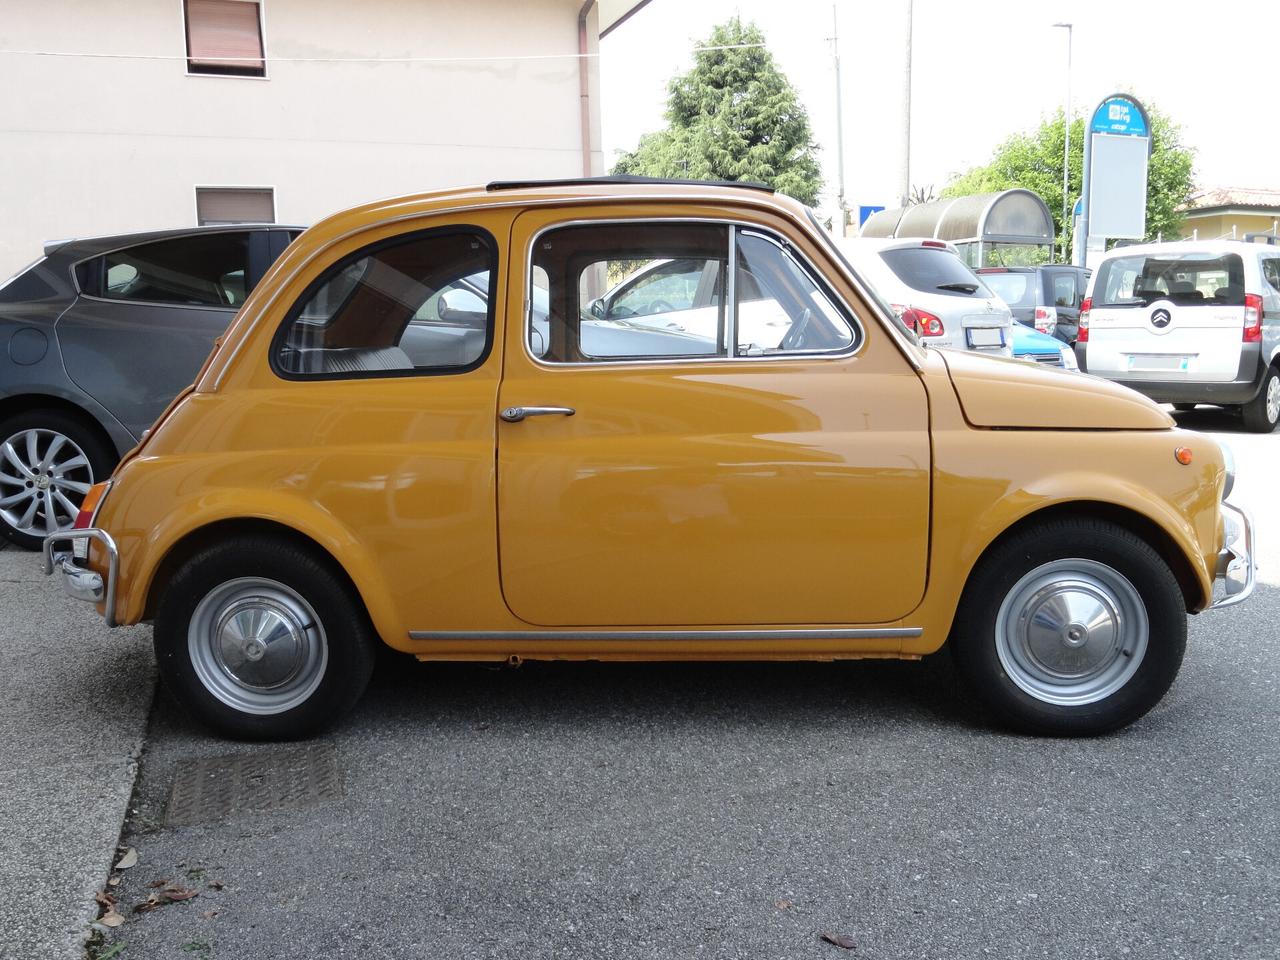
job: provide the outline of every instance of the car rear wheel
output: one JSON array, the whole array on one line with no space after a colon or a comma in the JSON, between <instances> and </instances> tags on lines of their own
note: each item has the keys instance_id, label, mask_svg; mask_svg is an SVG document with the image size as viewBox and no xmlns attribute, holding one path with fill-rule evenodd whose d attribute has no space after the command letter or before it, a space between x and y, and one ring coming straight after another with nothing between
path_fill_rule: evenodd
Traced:
<instances>
[{"instance_id":1,"label":"car rear wheel","mask_svg":"<svg viewBox=\"0 0 1280 960\"><path fill-rule=\"evenodd\" d=\"M1280 373L1275 366L1268 368L1260 390L1253 400L1242 406L1244 427L1250 432L1269 433L1273 431L1280 420Z\"/></svg>"},{"instance_id":2,"label":"car rear wheel","mask_svg":"<svg viewBox=\"0 0 1280 960\"><path fill-rule=\"evenodd\" d=\"M1025 529L996 546L983 558L967 585L951 639L958 666L975 693L1009 726L1029 733L1060 736L1091 736L1119 729L1144 715L1168 692L1181 664L1186 642L1186 614L1181 590L1163 558L1145 542L1117 524L1087 519L1064 519Z\"/></svg>"},{"instance_id":3,"label":"car rear wheel","mask_svg":"<svg viewBox=\"0 0 1280 960\"><path fill-rule=\"evenodd\" d=\"M312 735L348 711L360 697L372 673L376 640L368 616L349 584L319 557L289 541L258 536L220 543L199 552L183 564L166 587L155 621L154 644L162 679L184 707L217 733L236 738L260 740L298 739Z\"/></svg>"},{"instance_id":4,"label":"car rear wheel","mask_svg":"<svg viewBox=\"0 0 1280 960\"><path fill-rule=\"evenodd\" d=\"M54 410L32 410L10 416L0 423L0 535L26 549L40 549L44 537L73 526L84 497L91 485L107 477L116 459L107 445L95 432L73 416Z\"/></svg>"}]
</instances>

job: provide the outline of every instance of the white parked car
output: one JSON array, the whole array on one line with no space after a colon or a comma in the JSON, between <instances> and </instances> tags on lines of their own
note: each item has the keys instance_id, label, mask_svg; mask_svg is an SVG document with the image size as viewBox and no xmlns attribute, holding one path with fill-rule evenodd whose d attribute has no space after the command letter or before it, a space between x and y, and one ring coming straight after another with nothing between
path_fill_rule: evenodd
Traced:
<instances>
[{"instance_id":1,"label":"white parked car","mask_svg":"<svg viewBox=\"0 0 1280 960\"><path fill-rule=\"evenodd\" d=\"M940 240L912 238L897 239L837 238L835 243L852 267L888 301L899 318L918 335L923 345L971 350L1004 356L1012 356L1012 312L960 258L954 245Z\"/></svg>"},{"instance_id":2,"label":"white parked car","mask_svg":"<svg viewBox=\"0 0 1280 960\"><path fill-rule=\"evenodd\" d=\"M1232 241L1185 241L1124 247L1109 252L1094 272L1082 311L1076 349L1081 368L1091 374L1117 381L1154 399L1187 409L1200 402L1240 408L1249 431L1272 432L1280 418L1280 246Z\"/></svg>"}]
</instances>

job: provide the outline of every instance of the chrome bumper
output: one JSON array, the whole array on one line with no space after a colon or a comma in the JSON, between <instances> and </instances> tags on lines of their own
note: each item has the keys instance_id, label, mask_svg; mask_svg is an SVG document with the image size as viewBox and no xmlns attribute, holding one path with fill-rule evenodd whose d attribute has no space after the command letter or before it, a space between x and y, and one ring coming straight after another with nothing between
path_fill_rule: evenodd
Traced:
<instances>
[{"instance_id":1,"label":"chrome bumper","mask_svg":"<svg viewBox=\"0 0 1280 960\"><path fill-rule=\"evenodd\" d=\"M55 569L60 572L63 588L67 595L75 599L95 603L105 600L105 620L108 627L116 627L115 608L118 566L118 549L112 537L104 530L92 528L62 532L47 537L43 542L44 567L46 575L54 574ZM89 541L97 541L107 553L108 567L105 583L101 575L79 564L87 558ZM72 550L55 550L55 545L72 542ZM81 557L76 556L81 552L75 544L83 540L85 548Z\"/></svg>"},{"instance_id":2,"label":"chrome bumper","mask_svg":"<svg viewBox=\"0 0 1280 960\"><path fill-rule=\"evenodd\" d=\"M1241 602L1249 597L1255 585L1254 536L1252 519L1246 510L1224 501L1221 505L1224 523L1224 545L1217 559L1211 608L1223 607Z\"/></svg>"}]
</instances>

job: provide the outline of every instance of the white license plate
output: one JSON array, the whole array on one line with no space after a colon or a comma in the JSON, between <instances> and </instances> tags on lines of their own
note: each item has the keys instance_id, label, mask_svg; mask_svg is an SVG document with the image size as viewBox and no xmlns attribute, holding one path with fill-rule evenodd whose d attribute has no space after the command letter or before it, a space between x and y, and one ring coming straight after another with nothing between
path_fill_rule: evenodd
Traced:
<instances>
[{"instance_id":1,"label":"white license plate","mask_svg":"<svg viewBox=\"0 0 1280 960\"><path fill-rule=\"evenodd\" d=\"M1129 355L1128 360L1128 370L1133 371L1170 372L1186 372L1189 368L1190 356L1164 355Z\"/></svg>"},{"instance_id":2,"label":"white license plate","mask_svg":"<svg viewBox=\"0 0 1280 960\"><path fill-rule=\"evenodd\" d=\"M1003 347L1005 343L1004 329L999 327L973 328L966 328L967 344L971 347Z\"/></svg>"}]
</instances>

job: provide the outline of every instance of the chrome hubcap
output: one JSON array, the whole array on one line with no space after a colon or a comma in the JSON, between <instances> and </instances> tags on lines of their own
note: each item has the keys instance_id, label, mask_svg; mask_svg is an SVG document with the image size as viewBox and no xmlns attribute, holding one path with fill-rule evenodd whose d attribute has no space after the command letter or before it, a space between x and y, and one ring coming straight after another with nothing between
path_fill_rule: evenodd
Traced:
<instances>
[{"instance_id":1,"label":"chrome hubcap","mask_svg":"<svg viewBox=\"0 0 1280 960\"><path fill-rule=\"evenodd\" d=\"M94 480L92 468L86 455L73 440L54 430L35 428L15 433L0 444L0 518L17 532L42 537L71 527L77 517L80 505Z\"/></svg>"},{"instance_id":2,"label":"chrome hubcap","mask_svg":"<svg viewBox=\"0 0 1280 960\"><path fill-rule=\"evenodd\" d=\"M215 587L198 604L189 623L188 648L193 667L203 686L221 702L241 712L262 715L282 713L305 702L320 684L327 666L327 641L314 609L292 587L264 578L238 578Z\"/></svg>"},{"instance_id":3,"label":"chrome hubcap","mask_svg":"<svg viewBox=\"0 0 1280 960\"><path fill-rule=\"evenodd\" d=\"M1271 377L1268 382L1266 398L1266 410L1268 421L1274 424L1280 417L1280 377Z\"/></svg>"},{"instance_id":4,"label":"chrome hubcap","mask_svg":"<svg viewBox=\"0 0 1280 960\"><path fill-rule=\"evenodd\" d=\"M1005 598L996 616L996 649L1006 674L1021 690L1044 702L1068 707L1101 701L1123 687L1136 672L1147 650L1149 627L1143 599L1126 577L1107 565L1086 559L1064 559L1039 566L1020 579Z\"/></svg>"}]
</instances>

